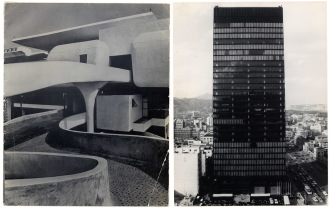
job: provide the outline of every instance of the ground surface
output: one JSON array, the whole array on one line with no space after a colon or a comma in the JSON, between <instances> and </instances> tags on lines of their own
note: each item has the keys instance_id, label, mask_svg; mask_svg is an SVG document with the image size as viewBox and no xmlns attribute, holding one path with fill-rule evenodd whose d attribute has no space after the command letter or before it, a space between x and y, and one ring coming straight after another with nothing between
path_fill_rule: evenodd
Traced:
<instances>
[{"instance_id":1,"label":"ground surface","mask_svg":"<svg viewBox=\"0 0 332 209\"><path fill-rule=\"evenodd\" d=\"M118 162L109 158L105 157L107 159L109 172L110 191L118 198L118 205L127 206L146 206L149 204L153 206L161 206L168 205L168 191L159 183L153 178L141 170L135 167L130 165L130 161L126 164L126 160L122 158L122 162ZM5 151L19 151L42 152L67 153L72 153L79 154L77 150L62 149L58 149L50 147L45 141L47 134L48 133L38 136L8 149Z\"/></svg>"}]
</instances>

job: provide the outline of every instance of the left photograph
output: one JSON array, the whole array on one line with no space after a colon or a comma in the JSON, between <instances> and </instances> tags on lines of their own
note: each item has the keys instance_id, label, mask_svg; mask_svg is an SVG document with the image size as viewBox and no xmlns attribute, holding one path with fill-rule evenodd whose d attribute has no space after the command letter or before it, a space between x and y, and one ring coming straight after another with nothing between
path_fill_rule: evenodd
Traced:
<instances>
[{"instance_id":1,"label":"left photograph","mask_svg":"<svg viewBox=\"0 0 332 209\"><path fill-rule=\"evenodd\" d=\"M168 170L169 128L169 102L170 4L88 4L46 3L6 3L4 13L4 90L3 94L4 144L4 175L4 205L41 206L168 206L169 184Z\"/></svg>"}]
</instances>

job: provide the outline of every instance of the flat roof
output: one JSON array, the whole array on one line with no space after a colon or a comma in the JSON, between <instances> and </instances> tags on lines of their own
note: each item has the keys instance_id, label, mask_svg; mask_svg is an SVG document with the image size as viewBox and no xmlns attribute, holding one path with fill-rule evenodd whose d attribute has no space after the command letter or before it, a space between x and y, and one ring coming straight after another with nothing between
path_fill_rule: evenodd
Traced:
<instances>
[{"instance_id":1,"label":"flat roof","mask_svg":"<svg viewBox=\"0 0 332 209\"><path fill-rule=\"evenodd\" d=\"M43 50L49 51L56 46L59 45L71 43L80 42L99 39L99 30L106 28L115 27L124 24L133 23L148 22L157 19L155 15L151 12L145 13L123 17L94 23L78 26L60 30L29 36L18 38L13 39L12 42L25 46Z\"/></svg>"}]
</instances>

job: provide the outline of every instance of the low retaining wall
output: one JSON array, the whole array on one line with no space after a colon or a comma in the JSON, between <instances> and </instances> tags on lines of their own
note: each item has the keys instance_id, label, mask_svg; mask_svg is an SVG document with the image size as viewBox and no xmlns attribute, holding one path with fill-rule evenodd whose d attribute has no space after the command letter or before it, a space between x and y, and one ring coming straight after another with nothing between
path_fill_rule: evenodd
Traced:
<instances>
[{"instance_id":1,"label":"low retaining wall","mask_svg":"<svg viewBox=\"0 0 332 209\"><path fill-rule=\"evenodd\" d=\"M5 152L4 156L5 168L5 178L4 201L5 205L39 205L48 206L73 205L77 206L92 205L113 205L114 195L110 196L109 187L109 182L107 161L102 158L90 156L62 154L30 152Z\"/></svg>"},{"instance_id":2,"label":"low retaining wall","mask_svg":"<svg viewBox=\"0 0 332 209\"><path fill-rule=\"evenodd\" d=\"M65 147L80 149L89 153L98 154L105 154L147 162L152 166L158 169L162 164L169 148L169 144L168 140L162 138L156 137L133 135L116 134L96 133L91 133L69 130L68 129L82 124L86 121L81 118L85 118L85 114L79 114L67 118L61 121L58 130L55 132L50 134L46 141L52 145L57 145Z\"/></svg>"},{"instance_id":3,"label":"low retaining wall","mask_svg":"<svg viewBox=\"0 0 332 209\"><path fill-rule=\"evenodd\" d=\"M29 139L35 135L33 134L37 134L37 136L43 133L40 132L46 133L47 130L42 130L46 128L42 124L49 124L49 122L55 121L59 120L63 118L63 109L59 110L55 110L44 112L28 115L16 118L5 123L4 124L4 148L7 149L18 144L23 142Z\"/></svg>"},{"instance_id":4,"label":"low retaining wall","mask_svg":"<svg viewBox=\"0 0 332 209\"><path fill-rule=\"evenodd\" d=\"M41 123L41 122L53 119L58 119L62 118L63 112L62 108L61 110L53 110L39 113L28 115L22 116L11 120L5 123L4 124L4 133L12 132L13 131L24 128L25 127L35 123Z\"/></svg>"}]
</instances>

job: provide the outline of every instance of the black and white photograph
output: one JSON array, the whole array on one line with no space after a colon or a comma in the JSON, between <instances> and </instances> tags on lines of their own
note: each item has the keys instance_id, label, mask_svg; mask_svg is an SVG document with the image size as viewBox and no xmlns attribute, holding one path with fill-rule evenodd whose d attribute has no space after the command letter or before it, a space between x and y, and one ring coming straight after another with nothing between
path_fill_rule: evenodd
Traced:
<instances>
[{"instance_id":1,"label":"black and white photograph","mask_svg":"<svg viewBox=\"0 0 332 209\"><path fill-rule=\"evenodd\" d=\"M263 205L267 206L296 205L328 205L328 156L327 85L327 2L241 2L183 3L175 2L173 6L173 46L174 144L174 206L242 206Z\"/></svg>"},{"instance_id":2,"label":"black and white photograph","mask_svg":"<svg viewBox=\"0 0 332 209\"><path fill-rule=\"evenodd\" d=\"M147 4L119 3L8 3L4 3L4 12L3 123L3 205L26 206L169 206L169 121L170 35L170 3Z\"/></svg>"}]
</instances>

